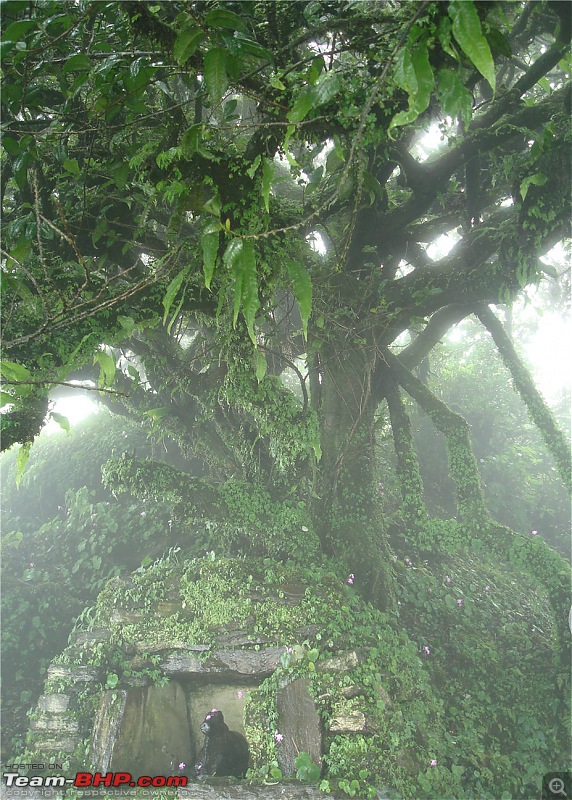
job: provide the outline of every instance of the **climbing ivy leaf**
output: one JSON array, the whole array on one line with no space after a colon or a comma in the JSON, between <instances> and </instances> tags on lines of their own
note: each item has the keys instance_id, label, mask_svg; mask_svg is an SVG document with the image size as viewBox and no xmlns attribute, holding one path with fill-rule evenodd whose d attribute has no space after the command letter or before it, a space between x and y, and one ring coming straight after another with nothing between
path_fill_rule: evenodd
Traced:
<instances>
[{"instance_id":1,"label":"climbing ivy leaf","mask_svg":"<svg viewBox=\"0 0 572 800\"><path fill-rule=\"evenodd\" d=\"M310 277L302 265L297 262L290 260L287 265L290 279L292 283L294 294L299 307L302 323L303 333L304 339L307 339L307 326L312 306L312 285Z\"/></svg>"},{"instance_id":2,"label":"climbing ivy leaf","mask_svg":"<svg viewBox=\"0 0 572 800\"><path fill-rule=\"evenodd\" d=\"M212 100L215 104L220 102L228 85L227 65L228 53L226 49L222 47L216 47L210 49L206 54L204 58L204 75L207 88Z\"/></svg>"},{"instance_id":3,"label":"climbing ivy leaf","mask_svg":"<svg viewBox=\"0 0 572 800\"><path fill-rule=\"evenodd\" d=\"M477 11L472 0L451 0L448 7L448 13L452 21L452 30L454 37L465 54L488 82L494 93L496 90L496 80L493 59L489 45L483 33Z\"/></svg>"}]
</instances>

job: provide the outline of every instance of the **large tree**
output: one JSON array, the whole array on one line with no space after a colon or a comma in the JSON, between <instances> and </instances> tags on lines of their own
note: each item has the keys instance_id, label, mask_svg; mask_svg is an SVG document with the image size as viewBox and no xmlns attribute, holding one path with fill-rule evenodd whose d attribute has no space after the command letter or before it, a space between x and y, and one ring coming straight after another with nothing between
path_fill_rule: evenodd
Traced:
<instances>
[{"instance_id":1,"label":"large tree","mask_svg":"<svg viewBox=\"0 0 572 800\"><path fill-rule=\"evenodd\" d=\"M567 234L570 206L568 45L571 31L567 4L535 2L165 2L12 2L3 4L3 170L4 236L2 253L4 378L3 448L22 443L22 460L47 415L49 388L74 376L97 380L113 410L146 420L159 437L172 438L202 467L199 476L125 456L107 465L106 481L143 495L171 497L180 519L207 522L220 551L309 559L322 555L341 563L367 598L387 610L394 606L391 535L427 544L427 518L404 392L414 400L446 438L462 536L484 540L503 554L516 546L513 533L493 523L486 508L466 420L439 400L419 370L450 327L472 313L489 330L566 483L571 479L569 450L492 305L509 305L525 287L544 277L540 257ZM388 526L378 485L375 427L387 422L392 427L403 499L400 520ZM567 584L562 565L547 557L534 563L559 602ZM423 138L429 126L441 131L441 146L426 153ZM429 249L437 237L448 237L449 252Z\"/></svg>"}]
</instances>

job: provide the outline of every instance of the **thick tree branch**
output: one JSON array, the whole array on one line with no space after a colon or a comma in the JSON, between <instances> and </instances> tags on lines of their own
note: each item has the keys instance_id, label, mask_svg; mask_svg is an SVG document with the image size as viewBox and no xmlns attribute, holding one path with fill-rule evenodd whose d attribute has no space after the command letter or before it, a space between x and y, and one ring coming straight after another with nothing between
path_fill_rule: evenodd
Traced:
<instances>
[{"instance_id":1,"label":"thick tree branch","mask_svg":"<svg viewBox=\"0 0 572 800\"><path fill-rule=\"evenodd\" d=\"M387 364L395 379L419 405L446 439L450 471L456 487L458 515L461 521L473 530L485 530L491 521L485 504L481 481L471 442L468 423L462 416L454 412L401 364L398 359L387 350L384 355Z\"/></svg>"},{"instance_id":2,"label":"thick tree branch","mask_svg":"<svg viewBox=\"0 0 572 800\"><path fill-rule=\"evenodd\" d=\"M499 320L488 306L482 305L475 310L475 314L491 335L498 349L504 364L512 376L514 386L521 396L534 423L537 427L549 451L553 457L560 476L568 491L572 491L571 473L572 469L570 446L564 434L559 428L551 411L548 407Z\"/></svg>"},{"instance_id":3,"label":"thick tree branch","mask_svg":"<svg viewBox=\"0 0 572 800\"><path fill-rule=\"evenodd\" d=\"M414 530L420 527L427 520L427 513L423 500L423 484L419 468L419 464L414 445L410 419L408 415L397 385L391 375L386 372L385 389L385 396L387 401L397 462L397 470L400 480L400 485L403 501L403 513L406 521Z\"/></svg>"},{"instance_id":4,"label":"thick tree branch","mask_svg":"<svg viewBox=\"0 0 572 800\"><path fill-rule=\"evenodd\" d=\"M419 365L429 354L435 346L449 330L453 326L472 313L472 306L453 304L440 309L432 316L427 325L419 334L399 355L400 362L410 370Z\"/></svg>"}]
</instances>

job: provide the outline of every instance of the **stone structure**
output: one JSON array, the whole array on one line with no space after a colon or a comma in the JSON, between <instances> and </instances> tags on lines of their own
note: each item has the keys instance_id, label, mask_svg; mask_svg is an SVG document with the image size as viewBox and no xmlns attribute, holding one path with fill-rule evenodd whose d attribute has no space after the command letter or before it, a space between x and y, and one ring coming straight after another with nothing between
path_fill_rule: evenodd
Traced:
<instances>
[{"instance_id":1,"label":"stone structure","mask_svg":"<svg viewBox=\"0 0 572 800\"><path fill-rule=\"evenodd\" d=\"M281 632L265 632L264 614L274 614L278 606L295 609L306 595L304 586L266 599L255 596L253 618L210 628L203 643L180 634L170 637L164 633L172 620L180 621L187 614L184 601L175 602L177 587L174 583L167 601L145 602L145 608L123 608L118 602L110 612L98 610L98 628L73 634L68 649L49 667L46 693L39 700L29 734L29 748L41 763L66 760L71 774L78 770L107 772L124 771L136 776L187 774L203 742L199 724L211 707L222 709L229 728L268 743L257 750L254 741L249 742L254 769L273 747L283 777L296 777L296 757L306 752L321 769L326 737L338 734L369 734L376 726L360 708L361 688L349 679L350 673L362 664L368 653L340 650L317 661L317 674L336 675L337 693L329 699L333 710L330 720L322 721L308 679L295 670L284 669L285 664L303 665L313 637L320 639L318 625L301 624L289 631L287 640L280 642ZM204 783L179 790L182 799L280 797L284 800L322 796L310 788L294 785L253 788L231 783L217 785L216 791ZM117 594L109 592L114 601L131 587L130 581L116 582ZM272 695L258 688L278 672ZM89 739L89 752L85 751L85 741Z\"/></svg>"}]
</instances>

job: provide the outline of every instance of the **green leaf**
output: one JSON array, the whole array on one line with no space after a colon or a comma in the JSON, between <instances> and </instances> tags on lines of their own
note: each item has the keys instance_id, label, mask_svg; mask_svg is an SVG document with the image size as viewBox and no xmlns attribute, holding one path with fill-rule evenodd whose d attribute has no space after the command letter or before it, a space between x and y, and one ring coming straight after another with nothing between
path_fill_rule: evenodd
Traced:
<instances>
[{"instance_id":1,"label":"green leaf","mask_svg":"<svg viewBox=\"0 0 572 800\"><path fill-rule=\"evenodd\" d=\"M337 73L333 72L327 72L322 74L314 85L313 89L314 99L314 106L318 106L326 104L338 94L342 86L341 81Z\"/></svg>"},{"instance_id":2,"label":"green leaf","mask_svg":"<svg viewBox=\"0 0 572 800\"><path fill-rule=\"evenodd\" d=\"M392 120L389 127L389 132L396 127L411 123L428 107L434 84L434 77L432 68L430 64L426 41L421 41L412 48L404 48L401 56L396 63L395 76L396 83L409 93L409 110L399 112Z\"/></svg>"},{"instance_id":3,"label":"green leaf","mask_svg":"<svg viewBox=\"0 0 572 800\"><path fill-rule=\"evenodd\" d=\"M0 364L0 373L4 376L7 381L25 381L31 379L31 373L27 368L20 364L6 360L2 360Z\"/></svg>"},{"instance_id":4,"label":"green leaf","mask_svg":"<svg viewBox=\"0 0 572 800\"><path fill-rule=\"evenodd\" d=\"M14 403L14 397L10 394L6 392L2 391L0 391L0 407L3 407L5 405Z\"/></svg>"},{"instance_id":5,"label":"green leaf","mask_svg":"<svg viewBox=\"0 0 572 800\"><path fill-rule=\"evenodd\" d=\"M168 287L162 301L162 304L164 308L163 324L164 326L172 304L182 285L183 281L189 272L190 268L188 264L171 282Z\"/></svg>"},{"instance_id":6,"label":"green leaf","mask_svg":"<svg viewBox=\"0 0 572 800\"><path fill-rule=\"evenodd\" d=\"M204 211L213 215L213 216L220 217L221 211L220 201L217 193L215 195L205 202L203 208Z\"/></svg>"},{"instance_id":7,"label":"green leaf","mask_svg":"<svg viewBox=\"0 0 572 800\"><path fill-rule=\"evenodd\" d=\"M62 429L69 433L70 431L70 424L68 418L63 415L56 412L51 412L50 417L58 424L59 424Z\"/></svg>"},{"instance_id":8,"label":"green leaf","mask_svg":"<svg viewBox=\"0 0 572 800\"><path fill-rule=\"evenodd\" d=\"M106 686L109 688L115 688L119 683L119 676L115 673L109 673L107 676Z\"/></svg>"},{"instance_id":9,"label":"green leaf","mask_svg":"<svg viewBox=\"0 0 572 800\"><path fill-rule=\"evenodd\" d=\"M256 356L256 378L259 383L263 380L266 374L267 370L267 362L265 356L261 352L257 351Z\"/></svg>"},{"instance_id":10,"label":"green leaf","mask_svg":"<svg viewBox=\"0 0 572 800\"><path fill-rule=\"evenodd\" d=\"M215 267L219 246L220 223L210 223L205 229L201 237L201 244L203 252L203 270L205 277L205 285L207 289L210 289L211 282Z\"/></svg>"},{"instance_id":11,"label":"green leaf","mask_svg":"<svg viewBox=\"0 0 572 800\"><path fill-rule=\"evenodd\" d=\"M152 420L157 421L163 418L169 413L169 409L166 407L158 407L158 408L148 410L148 411L144 412L143 416L149 416Z\"/></svg>"},{"instance_id":12,"label":"green leaf","mask_svg":"<svg viewBox=\"0 0 572 800\"><path fill-rule=\"evenodd\" d=\"M489 45L483 33L479 17L472 0L451 0L448 7L448 13L452 21L452 30L454 37L465 54L488 82L494 93L496 89L496 79L493 59Z\"/></svg>"},{"instance_id":13,"label":"green leaf","mask_svg":"<svg viewBox=\"0 0 572 800\"><path fill-rule=\"evenodd\" d=\"M290 112L287 114L287 118L290 122L295 123L302 121L313 106L314 102L313 87L306 86L298 96Z\"/></svg>"},{"instance_id":14,"label":"green leaf","mask_svg":"<svg viewBox=\"0 0 572 800\"><path fill-rule=\"evenodd\" d=\"M127 178L130 170L129 164L126 160L113 168L113 178L114 182L118 189L124 189L127 182Z\"/></svg>"},{"instance_id":15,"label":"green leaf","mask_svg":"<svg viewBox=\"0 0 572 800\"><path fill-rule=\"evenodd\" d=\"M488 41L492 51L509 58L512 56L512 48L509 40L501 31L495 28L490 28L487 33L487 41Z\"/></svg>"},{"instance_id":16,"label":"green leaf","mask_svg":"<svg viewBox=\"0 0 572 800\"><path fill-rule=\"evenodd\" d=\"M80 170L79 165L77 159L66 159L63 163L64 169L73 174L79 174Z\"/></svg>"},{"instance_id":17,"label":"green leaf","mask_svg":"<svg viewBox=\"0 0 572 800\"><path fill-rule=\"evenodd\" d=\"M28 442L20 446L16 460L16 485L19 486L21 480L30 454L31 442Z\"/></svg>"},{"instance_id":18,"label":"green leaf","mask_svg":"<svg viewBox=\"0 0 572 800\"><path fill-rule=\"evenodd\" d=\"M269 212L269 196L275 170L275 165L274 161L265 158L263 165L262 180L261 193L266 211Z\"/></svg>"},{"instance_id":19,"label":"green leaf","mask_svg":"<svg viewBox=\"0 0 572 800\"><path fill-rule=\"evenodd\" d=\"M84 53L80 53L70 57L65 64L62 71L65 74L69 72L74 72L89 71L91 68L91 62L89 57Z\"/></svg>"},{"instance_id":20,"label":"green leaf","mask_svg":"<svg viewBox=\"0 0 572 800\"><path fill-rule=\"evenodd\" d=\"M23 20L17 21L8 26L8 27L2 35L2 40L5 42L16 42L21 41L28 32L37 26L37 20L27 19L29 20Z\"/></svg>"},{"instance_id":21,"label":"green leaf","mask_svg":"<svg viewBox=\"0 0 572 800\"><path fill-rule=\"evenodd\" d=\"M458 61L458 56L452 45L451 38L451 22L449 18L441 15L439 22L438 29L438 37L444 52L451 56L454 60Z\"/></svg>"},{"instance_id":22,"label":"green leaf","mask_svg":"<svg viewBox=\"0 0 572 800\"><path fill-rule=\"evenodd\" d=\"M453 119L460 118L467 127L472 117L472 96L469 90L465 87L456 71L449 69L441 69L438 74L438 94L442 109L444 115Z\"/></svg>"},{"instance_id":23,"label":"green leaf","mask_svg":"<svg viewBox=\"0 0 572 800\"><path fill-rule=\"evenodd\" d=\"M541 272L556 280L560 277L557 269L552 265L540 263L539 265Z\"/></svg>"},{"instance_id":24,"label":"green leaf","mask_svg":"<svg viewBox=\"0 0 572 800\"><path fill-rule=\"evenodd\" d=\"M273 61L273 56L271 52L255 41L240 35L235 35L233 38L234 44L238 46L238 55L245 55L268 61Z\"/></svg>"},{"instance_id":25,"label":"green leaf","mask_svg":"<svg viewBox=\"0 0 572 800\"><path fill-rule=\"evenodd\" d=\"M137 326L134 320L130 317L122 315L118 315L117 320L122 328L121 335L126 337L130 337L133 333Z\"/></svg>"},{"instance_id":26,"label":"green leaf","mask_svg":"<svg viewBox=\"0 0 572 800\"><path fill-rule=\"evenodd\" d=\"M18 156L21 152L21 148L19 142L15 139L11 137L7 136L3 136L1 143L4 148L9 155L14 156Z\"/></svg>"},{"instance_id":27,"label":"green leaf","mask_svg":"<svg viewBox=\"0 0 572 800\"><path fill-rule=\"evenodd\" d=\"M173 54L175 59L179 65L183 65L193 54L198 46L205 37L204 31L197 27L190 27L182 31L176 38L173 49Z\"/></svg>"},{"instance_id":28,"label":"green leaf","mask_svg":"<svg viewBox=\"0 0 572 800\"><path fill-rule=\"evenodd\" d=\"M316 458L318 462L321 460L322 454L321 446L319 436L318 434L315 439L311 442L311 446Z\"/></svg>"},{"instance_id":29,"label":"green leaf","mask_svg":"<svg viewBox=\"0 0 572 800\"><path fill-rule=\"evenodd\" d=\"M203 131L203 126L201 123L197 123L188 128L183 135L181 141L181 149L183 156L188 157L199 150L202 141Z\"/></svg>"},{"instance_id":30,"label":"green leaf","mask_svg":"<svg viewBox=\"0 0 572 800\"><path fill-rule=\"evenodd\" d=\"M241 283L242 287L242 310L246 323L248 332L252 341L256 346L256 337L254 329L254 325L256 314L259 307L257 271L256 266L256 260L253 241L249 240L245 240L243 245L241 257L243 275Z\"/></svg>"},{"instance_id":31,"label":"green leaf","mask_svg":"<svg viewBox=\"0 0 572 800\"><path fill-rule=\"evenodd\" d=\"M109 387L114 381L116 369L115 360L113 357L104 351L100 351L96 355L93 362L94 364L98 363L100 367L100 373L98 379L98 388Z\"/></svg>"},{"instance_id":32,"label":"green leaf","mask_svg":"<svg viewBox=\"0 0 572 800\"><path fill-rule=\"evenodd\" d=\"M434 86L434 75L429 60L428 52L426 42L414 48L411 55L411 59L417 82L417 90L415 100L415 107L419 114L426 110L429 105L430 99Z\"/></svg>"},{"instance_id":33,"label":"green leaf","mask_svg":"<svg viewBox=\"0 0 572 800\"><path fill-rule=\"evenodd\" d=\"M223 9L213 9L206 14L204 18L205 23L211 27L224 28L243 31L246 27L246 19L231 11Z\"/></svg>"},{"instance_id":34,"label":"green leaf","mask_svg":"<svg viewBox=\"0 0 572 800\"><path fill-rule=\"evenodd\" d=\"M223 259L226 266L232 269L234 277L233 327L236 325L241 306L246 323L249 335L254 344L256 344L254 328L254 321L259 304L258 297L258 285L256 269L256 263L253 243L249 240L233 239L226 248Z\"/></svg>"},{"instance_id":35,"label":"green leaf","mask_svg":"<svg viewBox=\"0 0 572 800\"><path fill-rule=\"evenodd\" d=\"M415 93L417 88L417 81L411 58L410 48L408 46L400 49L395 64L394 75L394 79L397 85L404 90L410 95Z\"/></svg>"},{"instance_id":36,"label":"green leaf","mask_svg":"<svg viewBox=\"0 0 572 800\"><path fill-rule=\"evenodd\" d=\"M541 172L536 173L527 177L521 182L520 187L520 192L523 202L527 195L530 186L533 185L540 186L544 185L547 181L547 176Z\"/></svg>"},{"instance_id":37,"label":"green leaf","mask_svg":"<svg viewBox=\"0 0 572 800\"><path fill-rule=\"evenodd\" d=\"M303 334L305 341L307 338L307 326L311 311L312 305L312 285L311 280L307 272L303 266L297 262L289 260L287 266L290 279L292 283L294 294L298 304L302 322Z\"/></svg>"},{"instance_id":38,"label":"green leaf","mask_svg":"<svg viewBox=\"0 0 572 800\"><path fill-rule=\"evenodd\" d=\"M226 49L222 47L211 48L205 55L204 60L204 75L207 89L212 100L216 104L220 101L226 90L228 85L227 65L228 53Z\"/></svg>"},{"instance_id":39,"label":"green leaf","mask_svg":"<svg viewBox=\"0 0 572 800\"><path fill-rule=\"evenodd\" d=\"M262 155L258 154L253 161L250 167L246 170L246 174L252 179L253 179L260 164L261 160L261 156Z\"/></svg>"},{"instance_id":40,"label":"green leaf","mask_svg":"<svg viewBox=\"0 0 572 800\"><path fill-rule=\"evenodd\" d=\"M341 82L338 75L330 72L321 75L314 85L305 87L298 96L292 108L287 116L289 121L295 123L302 121L311 109L327 103L340 91L341 86Z\"/></svg>"}]
</instances>

